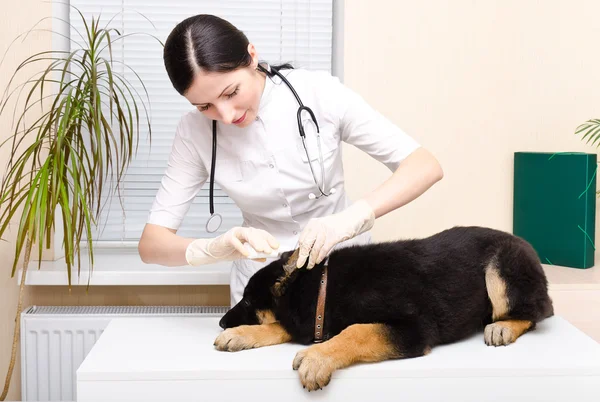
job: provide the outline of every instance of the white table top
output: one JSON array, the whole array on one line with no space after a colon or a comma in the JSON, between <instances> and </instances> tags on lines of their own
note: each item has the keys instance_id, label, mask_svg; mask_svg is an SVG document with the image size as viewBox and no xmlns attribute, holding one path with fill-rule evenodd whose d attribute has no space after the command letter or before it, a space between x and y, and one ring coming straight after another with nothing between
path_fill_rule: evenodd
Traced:
<instances>
[{"instance_id":1,"label":"white table top","mask_svg":"<svg viewBox=\"0 0 600 402\"><path fill-rule=\"evenodd\" d=\"M293 344L286 344L232 353L217 351L212 344L221 330L218 326L219 317L136 317L113 319L77 371L78 381L110 380L125 381L132 380L297 378L298 374L292 370L292 362L296 352L308 346ZM581 375L600 375L600 345L562 318L555 316L538 324L537 329L524 335L513 344L505 347L489 347L484 344L483 332L458 343L435 347L429 355L418 358L357 365L336 372L333 378L446 377Z\"/></svg>"}]
</instances>

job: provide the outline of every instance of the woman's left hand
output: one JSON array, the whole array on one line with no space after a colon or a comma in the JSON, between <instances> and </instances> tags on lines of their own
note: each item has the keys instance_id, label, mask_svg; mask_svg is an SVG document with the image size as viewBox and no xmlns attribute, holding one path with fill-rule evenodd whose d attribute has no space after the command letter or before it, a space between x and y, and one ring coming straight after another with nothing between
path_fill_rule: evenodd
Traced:
<instances>
[{"instance_id":1,"label":"woman's left hand","mask_svg":"<svg viewBox=\"0 0 600 402\"><path fill-rule=\"evenodd\" d=\"M373 210L367 202L363 200L359 200L342 212L321 218L314 218L310 220L300 235L299 240L299 254L296 267L300 268L308 261L307 269L311 269L325 258L336 244L354 237L372 228L375 220L375 215Z\"/></svg>"}]
</instances>

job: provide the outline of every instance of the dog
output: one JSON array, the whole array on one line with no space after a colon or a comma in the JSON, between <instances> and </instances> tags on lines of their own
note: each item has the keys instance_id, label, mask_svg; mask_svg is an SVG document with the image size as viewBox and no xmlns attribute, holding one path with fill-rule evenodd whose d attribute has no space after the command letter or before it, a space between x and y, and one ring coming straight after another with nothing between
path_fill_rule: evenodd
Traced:
<instances>
[{"instance_id":1,"label":"dog","mask_svg":"<svg viewBox=\"0 0 600 402\"><path fill-rule=\"evenodd\" d=\"M214 342L216 349L223 351L236 351L290 342L309 345L319 338L318 342L297 353L292 364L293 369L298 370L301 384L310 391L321 389L328 384L334 371L361 362L376 362L389 359L414 358L428 354L434 346L460 341L482 330L485 344L492 346L510 345L526 332L533 330L538 322L554 314L546 277L537 254L527 241L509 233L485 227L464 227L456 226L426 238L401 240L341 248L333 251L326 260L309 270L304 267L296 269L298 250L288 252L255 273L245 288L242 299L221 318L219 324L223 330ZM318 299L321 304L324 295L324 308L318 313Z\"/></svg>"}]
</instances>

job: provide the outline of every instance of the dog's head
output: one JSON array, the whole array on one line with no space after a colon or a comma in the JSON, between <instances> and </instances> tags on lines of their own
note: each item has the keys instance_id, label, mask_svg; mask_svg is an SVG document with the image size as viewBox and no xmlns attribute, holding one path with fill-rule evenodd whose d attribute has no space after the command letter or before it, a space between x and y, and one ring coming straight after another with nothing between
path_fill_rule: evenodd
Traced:
<instances>
[{"instance_id":1,"label":"dog's head","mask_svg":"<svg viewBox=\"0 0 600 402\"><path fill-rule=\"evenodd\" d=\"M274 311L277 301L285 292L286 288L293 280L297 273L296 264L299 250L294 250L296 251L283 253L281 258L269 264L258 271L250 278L248 283L244 289L243 298L223 316L219 323L220 327L224 329L244 325L253 325L264 324L276 321Z\"/></svg>"}]
</instances>

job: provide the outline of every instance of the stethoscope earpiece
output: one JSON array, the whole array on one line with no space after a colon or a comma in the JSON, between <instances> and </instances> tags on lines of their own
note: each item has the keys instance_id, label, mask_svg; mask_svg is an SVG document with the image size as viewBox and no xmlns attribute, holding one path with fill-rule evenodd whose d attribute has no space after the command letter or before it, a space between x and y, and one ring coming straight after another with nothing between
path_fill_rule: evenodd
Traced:
<instances>
[{"instance_id":1,"label":"stethoscope earpiece","mask_svg":"<svg viewBox=\"0 0 600 402\"><path fill-rule=\"evenodd\" d=\"M321 197L319 196L318 198L314 193L310 193L308 196L309 199L313 200ZM328 195L323 193L322 195L328 196L336 193L336 189L335 188L331 188Z\"/></svg>"}]
</instances>

